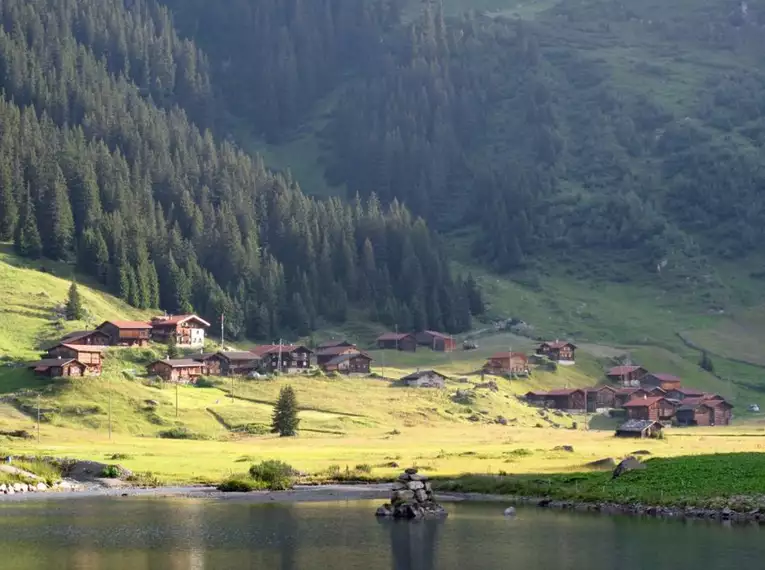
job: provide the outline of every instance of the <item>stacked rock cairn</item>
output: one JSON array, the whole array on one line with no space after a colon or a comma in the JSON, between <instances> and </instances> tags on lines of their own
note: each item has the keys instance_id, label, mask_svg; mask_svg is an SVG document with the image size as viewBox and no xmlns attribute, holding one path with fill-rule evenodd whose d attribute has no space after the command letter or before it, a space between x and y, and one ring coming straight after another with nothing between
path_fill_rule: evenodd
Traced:
<instances>
[{"instance_id":1,"label":"stacked rock cairn","mask_svg":"<svg viewBox=\"0 0 765 570\"><path fill-rule=\"evenodd\" d=\"M418 474L417 468L410 468L405 470L393 484L390 503L377 508L376 516L409 519L444 517L448 515L443 507L435 502L433 492L426 476Z\"/></svg>"}]
</instances>

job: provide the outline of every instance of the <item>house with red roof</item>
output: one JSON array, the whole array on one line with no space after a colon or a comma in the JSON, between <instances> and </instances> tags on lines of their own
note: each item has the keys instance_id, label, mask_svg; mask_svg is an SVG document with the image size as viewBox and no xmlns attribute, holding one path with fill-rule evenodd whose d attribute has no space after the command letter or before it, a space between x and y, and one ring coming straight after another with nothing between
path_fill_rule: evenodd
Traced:
<instances>
[{"instance_id":1,"label":"house with red roof","mask_svg":"<svg viewBox=\"0 0 765 570\"><path fill-rule=\"evenodd\" d=\"M612 382L627 387L639 387L641 379L649 372L641 366L631 365L615 366L606 372L606 377Z\"/></svg>"},{"instance_id":2,"label":"house with red roof","mask_svg":"<svg viewBox=\"0 0 765 570\"><path fill-rule=\"evenodd\" d=\"M109 345L109 336L103 332L98 330L93 330L89 331L75 331L68 333L61 338L61 342L73 345L87 345L104 346Z\"/></svg>"},{"instance_id":3,"label":"house with red roof","mask_svg":"<svg viewBox=\"0 0 765 570\"><path fill-rule=\"evenodd\" d=\"M675 414L676 404L664 397L646 397L633 398L623 405L624 410L625 409L628 419L640 420L665 421L671 421Z\"/></svg>"},{"instance_id":4,"label":"house with red roof","mask_svg":"<svg viewBox=\"0 0 765 570\"><path fill-rule=\"evenodd\" d=\"M483 369L486 373L498 375L509 374L527 374L529 371L529 359L527 355L521 352L498 352L491 356L484 365Z\"/></svg>"},{"instance_id":5,"label":"house with red roof","mask_svg":"<svg viewBox=\"0 0 765 570\"><path fill-rule=\"evenodd\" d=\"M615 396L615 400L614 404L616 408L621 408L630 400L634 398L654 397L658 396L644 389L636 387L621 387L616 389Z\"/></svg>"},{"instance_id":6,"label":"house with red roof","mask_svg":"<svg viewBox=\"0 0 765 570\"><path fill-rule=\"evenodd\" d=\"M379 336L376 341L379 349L386 350L392 350L409 351L413 352L417 350L417 340L414 335L406 333L398 333L388 332Z\"/></svg>"},{"instance_id":7,"label":"house with red roof","mask_svg":"<svg viewBox=\"0 0 765 570\"><path fill-rule=\"evenodd\" d=\"M96 329L106 334L109 340L108 344L112 346L146 346L150 342L152 326L149 322L143 321L135 321L113 320L102 323Z\"/></svg>"},{"instance_id":8,"label":"house with red roof","mask_svg":"<svg viewBox=\"0 0 765 570\"><path fill-rule=\"evenodd\" d=\"M666 373L648 373L640 379L641 386L645 388L652 387L658 387L666 391L676 389L681 387L681 380L679 377Z\"/></svg>"},{"instance_id":9,"label":"house with red roof","mask_svg":"<svg viewBox=\"0 0 765 570\"><path fill-rule=\"evenodd\" d=\"M313 351L303 345L283 344L272 344L270 345L262 345L255 347L249 350L260 360L260 368L267 371L272 372L279 371L283 373L293 373L306 371L310 368L312 363Z\"/></svg>"},{"instance_id":10,"label":"house with red roof","mask_svg":"<svg viewBox=\"0 0 765 570\"><path fill-rule=\"evenodd\" d=\"M529 404L547 408L572 411L581 411L586 410L586 392L582 389L557 389L545 392L531 391L525 394L526 399Z\"/></svg>"},{"instance_id":11,"label":"house with red roof","mask_svg":"<svg viewBox=\"0 0 765 570\"><path fill-rule=\"evenodd\" d=\"M428 347L435 351L444 352L451 352L456 350L456 340L450 335L435 331L429 330L425 330L420 332L416 333L415 337L418 345Z\"/></svg>"},{"instance_id":12,"label":"house with red roof","mask_svg":"<svg viewBox=\"0 0 765 570\"><path fill-rule=\"evenodd\" d=\"M67 343L60 343L48 349L44 358L60 358L69 360L73 359L86 366L85 374L93 376L100 376L102 369L103 353L106 347L105 346L85 345L75 345Z\"/></svg>"},{"instance_id":13,"label":"house with red roof","mask_svg":"<svg viewBox=\"0 0 765 570\"><path fill-rule=\"evenodd\" d=\"M575 362L575 351L577 347L572 343L564 341L554 340L556 341L544 342L536 348L536 354L541 355L561 364L571 364Z\"/></svg>"},{"instance_id":14,"label":"house with red roof","mask_svg":"<svg viewBox=\"0 0 765 570\"><path fill-rule=\"evenodd\" d=\"M158 316L151 319L151 339L158 342L167 342L173 337L178 347L203 347L205 339L205 329L210 328L210 323L201 318L196 315L191 314L189 315L172 315Z\"/></svg>"}]
</instances>

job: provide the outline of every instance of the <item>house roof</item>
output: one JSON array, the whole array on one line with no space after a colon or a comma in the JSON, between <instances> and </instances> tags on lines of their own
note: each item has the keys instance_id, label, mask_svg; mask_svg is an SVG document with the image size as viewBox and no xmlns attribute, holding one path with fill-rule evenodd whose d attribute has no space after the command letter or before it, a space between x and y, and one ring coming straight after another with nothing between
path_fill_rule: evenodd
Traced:
<instances>
[{"instance_id":1,"label":"house roof","mask_svg":"<svg viewBox=\"0 0 765 570\"><path fill-rule=\"evenodd\" d=\"M432 375L436 375L445 380L446 380L446 376L434 370L423 370L421 371L417 371L401 378L401 380L405 381L416 380L424 376Z\"/></svg>"},{"instance_id":2,"label":"house roof","mask_svg":"<svg viewBox=\"0 0 765 570\"><path fill-rule=\"evenodd\" d=\"M581 389L571 388L564 389L556 389L548 391L547 394L549 396L568 396L572 395L577 392L584 393L585 391Z\"/></svg>"},{"instance_id":3,"label":"house roof","mask_svg":"<svg viewBox=\"0 0 765 570\"><path fill-rule=\"evenodd\" d=\"M607 376L621 376L629 374L638 370L645 370L642 366L630 365L628 366L617 366L612 368L607 372Z\"/></svg>"},{"instance_id":4,"label":"house roof","mask_svg":"<svg viewBox=\"0 0 765 570\"><path fill-rule=\"evenodd\" d=\"M114 320L109 320L111 321L106 321L97 327L99 329L105 325L110 324L120 329L150 329L152 325L148 322L144 321L136 321Z\"/></svg>"},{"instance_id":5,"label":"house roof","mask_svg":"<svg viewBox=\"0 0 765 570\"><path fill-rule=\"evenodd\" d=\"M260 357L252 352L244 351L223 351L217 353L225 359L229 361L236 361L240 362L245 361L252 361L259 360Z\"/></svg>"},{"instance_id":6,"label":"house roof","mask_svg":"<svg viewBox=\"0 0 765 570\"><path fill-rule=\"evenodd\" d=\"M615 393L618 393L617 389L612 386L608 385L600 385L602 386L590 387L592 388L587 388L586 391L590 393L594 393L599 392L603 390L607 390L611 391Z\"/></svg>"},{"instance_id":7,"label":"house roof","mask_svg":"<svg viewBox=\"0 0 765 570\"><path fill-rule=\"evenodd\" d=\"M498 352L491 356L488 360L502 360L512 358L520 358L524 360L528 360L528 356L524 353L520 352L509 352Z\"/></svg>"},{"instance_id":8,"label":"house roof","mask_svg":"<svg viewBox=\"0 0 765 570\"><path fill-rule=\"evenodd\" d=\"M704 395L705 392L695 389L680 387L670 390L673 392L677 392L689 397L699 396L699 397Z\"/></svg>"},{"instance_id":9,"label":"house roof","mask_svg":"<svg viewBox=\"0 0 765 570\"><path fill-rule=\"evenodd\" d=\"M625 403L624 407L638 408L641 407L648 407L660 401L666 401L671 403L671 401L663 397L649 397L645 398L635 398Z\"/></svg>"},{"instance_id":10,"label":"house roof","mask_svg":"<svg viewBox=\"0 0 765 570\"><path fill-rule=\"evenodd\" d=\"M317 347L317 350L322 350L330 348L346 346L344 347L352 347L356 345L346 340L330 340L319 344Z\"/></svg>"},{"instance_id":11,"label":"house roof","mask_svg":"<svg viewBox=\"0 0 765 570\"><path fill-rule=\"evenodd\" d=\"M101 353L108 348L107 346L95 345L76 345L62 342L52 347L49 350L60 346L79 352Z\"/></svg>"},{"instance_id":12,"label":"house roof","mask_svg":"<svg viewBox=\"0 0 765 570\"><path fill-rule=\"evenodd\" d=\"M362 352L356 352L352 353L338 355L333 358L327 362L327 365L336 365L348 360L359 357L372 361L373 359L368 355Z\"/></svg>"},{"instance_id":13,"label":"house roof","mask_svg":"<svg viewBox=\"0 0 765 570\"><path fill-rule=\"evenodd\" d=\"M284 344L281 345L277 344L273 344L269 345L262 345L252 348L249 352L260 357L270 354L279 353L280 350L283 353L288 353L300 349L304 350L311 354L314 352L302 345Z\"/></svg>"},{"instance_id":14,"label":"house roof","mask_svg":"<svg viewBox=\"0 0 765 570\"><path fill-rule=\"evenodd\" d=\"M339 345L323 348L318 348L316 352L317 355L324 356L338 355L346 352L353 351L360 352L355 345Z\"/></svg>"},{"instance_id":15,"label":"house roof","mask_svg":"<svg viewBox=\"0 0 765 570\"><path fill-rule=\"evenodd\" d=\"M378 341L395 340L401 340L412 337L412 335L408 333L396 333L388 332L381 335L377 338Z\"/></svg>"},{"instance_id":16,"label":"house roof","mask_svg":"<svg viewBox=\"0 0 765 570\"><path fill-rule=\"evenodd\" d=\"M678 377L667 373L650 373L648 375L658 379L658 380L668 382L678 382L682 380Z\"/></svg>"},{"instance_id":17,"label":"house roof","mask_svg":"<svg viewBox=\"0 0 765 570\"><path fill-rule=\"evenodd\" d=\"M65 335L61 338L61 342L73 342L89 336L93 334L97 334L104 335L103 331L95 330L91 330L87 331L73 331Z\"/></svg>"},{"instance_id":18,"label":"house roof","mask_svg":"<svg viewBox=\"0 0 765 570\"><path fill-rule=\"evenodd\" d=\"M159 316L152 318L151 325L155 327L176 326L184 323L190 320L195 320L204 326L209 327L210 323L194 314L187 314L185 315Z\"/></svg>"},{"instance_id":19,"label":"house roof","mask_svg":"<svg viewBox=\"0 0 765 570\"><path fill-rule=\"evenodd\" d=\"M647 387L641 388L639 389L645 390L649 393L655 393L659 392L663 395L667 395L667 391L662 388L659 386L653 386L651 387Z\"/></svg>"},{"instance_id":20,"label":"house roof","mask_svg":"<svg viewBox=\"0 0 765 570\"><path fill-rule=\"evenodd\" d=\"M619 426L616 431L621 432L632 432L639 433L650 427L656 425L659 429L663 429L660 423L652 420L634 420L629 420Z\"/></svg>"},{"instance_id":21,"label":"house roof","mask_svg":"<svg viewBox=\"0 0 765 570\"><path fill-rule=\"evenodd\" d=\"M208 353L200 353L195 355L191 355L191 358L196 361L201 362L206 361L219 354L216 352L210 352Z\"/></svg>"},{"instance_id":22,"label":"house roof","mask_svg":"<svg viewBox=\"0 0 765 570\"><path fill-rule=\"evenodd\" d=\"M169 366L173 368L183 368L198 367L202 364L198 361L190 359L163 359L154 362L153 364L161 363Z\"/></svg>"},{"instance_id":23,"label":"house roof","mask_svg":"<svg viewBox=\"0 0 765 570\"><path fill-rule=\"evenodd\" d=\"M85 365L73 358L49 358L47 359L43 359L29 364L27 368L33 368L36 370L45 370L54 366L62 366L74 362L84 367Z\"/></svg>"},{"instance_id":24,"label":"house roof","mask_svg":"<svg viewBox=\"0 0 765 570\"><path fill-rule=\"evenodd\" d=\"M450 335L436 331L430 330L424 330L423 333L425 333L434 337L446 340L450 340L454 338Z\"/></svg>"},{"instance_id":25,"label":"house roof","mask_svg":"<svg viewBox=\"0 0 765 570\"><path fill-rule=\"evenodd\" d=\"M637 387L623 387L616 390L616 394L619 395L629 395L633 394L639 390L641 390L645 391L644 389Z\"/></svg>"},{"instance_id":26,"label":"house roof","mask_svg":"<svg viewBox=\"0 0 765 570\"><path fill-rule=\"evenodd\" d=\"M549 346L550 348L557 349L563 348L570 345L573 349L577 346L570 342L557 340L555 341L546 341L541 343L540 346Z\"/></svg>"}]
</instances>

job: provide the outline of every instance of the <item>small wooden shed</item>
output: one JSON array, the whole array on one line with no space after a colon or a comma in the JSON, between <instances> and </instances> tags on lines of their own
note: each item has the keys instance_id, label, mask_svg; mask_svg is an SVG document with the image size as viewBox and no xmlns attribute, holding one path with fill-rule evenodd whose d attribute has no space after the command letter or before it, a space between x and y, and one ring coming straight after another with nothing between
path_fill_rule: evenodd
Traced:
<instances>
[{"instance_id":1,"label":"small wooden shed","mask_svg":"<svg viewBox=\"0 0 765 570\"><path fill-rule=\"evenodd\" d=\"M420 346L425 346L430 348L435 351L446 352L453 352L456 348L456 340L450 335L436 331L426 330L417 333L415 335L417 342Z\"/></svg>"},{"instance_id":2,"label":"small wooden shed","mask_svg":"<svg viewBox=\"0 0 765 570\"><path fill-rule=\"evenodd\" d=\"M414 335L405 333L389 333L391 332L380 335L377 339L377 344L379 349L390 350L410 351L413 352L417 350L417 341Z\"/></svg>"},{"instance_id":3,"label":"small wooden shed","mask_svg":"<svg viewBox=\"0 0 765 570\"><path fill-rule=\"evenodd\" d=\"M648 438L655 438L660 437L663 427L659 422L651 420L636 420L632 419L620 425L616 430L615 435L619 437Z\"/></svg>"},{"instance_id":4,"label":"small wooden shed","mask_svg":"<svg viewBox=\"0 0 765 570\"><path fill-rule=\"evenodd\" d=\"M61 377L81 377L85 375L87 369L86 365L72 358L48 358L29 364L28 368L33 370L36 375L52 378Z\"/></svg>"},{"instance_id":5,"label":"small wooden shed","mask_svg":"<svg viewBox=\"0 0 765 570\"><path fill-rule=\"evenodd\" d=\"M426 370L422 371L418 371L403 377L399 380L409 387L428 388L445 388L446 376L433 370Z\"/></svg>"},{"instance_id":6,"label":"small wooden shed","mask_svg":"<svg viewBox=\"0 0 765 570\"><path fill-rule=\"evenodd\" d=\"M164 381L184 384L195 383L197 379L203 375L204 371L204 364L198 361L189 359L166 359L157 361L148 366L148 370L150 374L154 374L161 377Z\"/></svg>"}]
</instances>

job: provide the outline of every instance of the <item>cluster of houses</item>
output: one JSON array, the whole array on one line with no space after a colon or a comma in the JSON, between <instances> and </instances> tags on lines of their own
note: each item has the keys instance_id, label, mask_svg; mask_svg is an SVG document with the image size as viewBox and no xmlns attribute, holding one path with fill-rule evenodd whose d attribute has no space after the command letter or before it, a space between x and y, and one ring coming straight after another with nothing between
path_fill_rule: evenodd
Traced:
<instances>
[{"instance_id":1,"label":"cluster of houses","mask_svg":"<svg viewBox=\"0 0 765 570\"><path fill-rule=\"evenodd\" d=\"M617 430L617 435L653 435L664 425L695 426L715 426L730 425L733 406L721 396L683 387L680 377L664 373L652 373L640 366L627 365L615 367L606 372L606 376L611 383L587 389L571 388L553 390L545 392L529 391L525 398L530 404L542 407L571 411L596 413L617 409L623 410L628 421Z\"/></svg>"}]
</instances>

